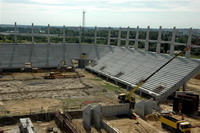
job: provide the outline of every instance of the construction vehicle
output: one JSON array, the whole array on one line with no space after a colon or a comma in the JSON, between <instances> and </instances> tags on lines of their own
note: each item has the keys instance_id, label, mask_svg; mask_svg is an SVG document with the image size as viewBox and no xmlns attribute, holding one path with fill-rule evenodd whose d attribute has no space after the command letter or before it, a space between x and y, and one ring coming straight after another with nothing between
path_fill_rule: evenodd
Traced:
<instances>
[{"instance_id":1,"label":"construction vehicle","mask_svg":"<svg viewBox=\"0 0 200 133\"><path fill-rule=\"evenodd\" d=\"M51 72L47 74L44 76L44 79L55 79L58 74L61 74L57 72L58 73L54 72Z\"/></svg>"},{"instance_id":2,"label":"construction vehicle","mask_svg":"<svg viewBox=\"0 0 200 133\"><path fill-rule=\"evenodd\" d=\"M118 95L119 102L122 103L130 103L130 108L134 108L135 102L135 97L132 96L132 93L136 91L138 89L145 83L153 76L158 72L164 67L177 57L183 54L187 51L189 50L195 45L200 42L200 39L198 39L198 41L194 44L192 44L188 46L185 48L184 49L184 50L180 52L173 57L159 68L149 76L146 79L142 80L137 84L136 85L129 93L122 93Z\"/></svg>"},{"instance_id":3,"label":"construction vehicle","mask_svg":"<svg viewBox=\"0 0 200 133\"><path fill-rule=\"evenodd\" d=\"M159 120L161 123L162 127L169 130L173 132L180 133L191 133L191 124L188 122L184 120L178 120L170 116L160 116Z\"/></svg>"},{"instance_id":4,"label":"construction vehicle","mask_svg":"<svg viewBox=\"0 0 200 133\"><path fill-rule=\"evenodd\" d=\"M21 71L27 72L31 72L32 70L32 63L30 62L26 62L25 61L24 66L25 67L21 68Z\"/></svg>"}]
</instances>

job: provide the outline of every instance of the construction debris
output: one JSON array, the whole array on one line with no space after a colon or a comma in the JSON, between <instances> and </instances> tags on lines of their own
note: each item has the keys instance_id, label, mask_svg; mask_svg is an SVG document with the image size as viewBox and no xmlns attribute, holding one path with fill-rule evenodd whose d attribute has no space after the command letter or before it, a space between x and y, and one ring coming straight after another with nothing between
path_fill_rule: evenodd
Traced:
<instances>
[{"instance_id":1,"label":"construction debris","mask_svg":"<svg viewBox=\"0 0 200 133\"><path fill-rule=\"evenodd\" d=\"M30 119L31 118L21 118L20 121L20 127L19 125L20 131L22 133L34 133L34 127Z\"/></svg>"},{"instance_id":2,"label":"construction debris","mask_svg":"<svg viewBox=\"0 0 200 133\"><path fill-rule=\"evenodd\" d=\"M175 97L174 96L173 105L173 111L178 112L180 112L186 114L196 114L198 113L199 101L199 95L188 93L184 94L178 95Z\"/></svg>"},{"instance_id":3,"label":"construction debris","mask_svg":"<svg viewBox=\"0 0 200 133\"><path fill-rule=\"evenodd\" d=\"M71 119L68 118L72 118L67 114L62 114L56 113L55 116L55 121L57 125L61 130L63 133L79 133L79 132L71 122Z\"/></svg>"}]
</instances>

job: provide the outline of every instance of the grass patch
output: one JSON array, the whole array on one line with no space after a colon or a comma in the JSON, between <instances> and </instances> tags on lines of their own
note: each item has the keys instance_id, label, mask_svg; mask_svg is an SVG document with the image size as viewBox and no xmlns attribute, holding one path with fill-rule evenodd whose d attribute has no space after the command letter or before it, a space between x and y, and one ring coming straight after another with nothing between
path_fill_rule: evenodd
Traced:
<instances>
[{"instance_id":1,"label":"grass patch","mask_svg":"<svg viewBox=\"0 0 200 133\"><path fill-rule=\"evenodd\" d=\"M192 55L190 55L190 58L200 59L200 56Z\"/></svg>"},{"instance_id":2,"label":"grass patch","mask_svg":"<svg viewBox=\"0 0 200 133\"><path fill-rule=\"evenodd\" d=\"M62 103L63 104L69 106L77 106L84 102L85 101L87 100L83 98L84 99L76 98L63 98L65 99L59 98L58 101L59 99Z\"/></svg>"},{"instance_id":3,"label":"grass patch","mask_svg":"<svg viewBox=\"0 0 200 133\"><path fill-rule=\"evenodd\" d=\"M106 83L102 85L102 87L108 90L113 91L122 91L122 88L119 87L111 84L110 83Z\"/></svg>"},{"instance_id":4,"label":"grass patch","mask_svg":"<svg viewBox=\"0 0 200 133\"><path fill-rule=\"evenodd\" d=\"M103 81L103 79L99 78L91 78L91 80L98 81Z\"/></svg>"}]
</instances>

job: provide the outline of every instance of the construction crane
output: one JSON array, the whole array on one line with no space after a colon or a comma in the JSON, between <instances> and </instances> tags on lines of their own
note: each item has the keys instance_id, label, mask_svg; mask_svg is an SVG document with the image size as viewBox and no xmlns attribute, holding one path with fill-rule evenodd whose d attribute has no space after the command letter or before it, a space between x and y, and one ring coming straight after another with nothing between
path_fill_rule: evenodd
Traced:
<instances>
[{"instance_id":1,"label":"construction crane","mask_svg":"<svg viewBox=\"0 0 200 133\"><path fill-rule=\"evenodd\" d=\"M184 49L184 50L180 52L173 57L159 68L149 76L146 79L142 80L138 83L136 85L131 91L128 92L130 93L122 93L118 95L118 99L121 100L118 102L123 103L130 103L130 108L134 108L135 102L135 97L132 96L132 93L136 91L138 89L145 83L153 76L164 67L177 57L183 54L187 51L189 50L195 45L200 42L200 37L197 42L196 40L196 43L192 44L185 48Z\"/></svg>"}]
</instances>

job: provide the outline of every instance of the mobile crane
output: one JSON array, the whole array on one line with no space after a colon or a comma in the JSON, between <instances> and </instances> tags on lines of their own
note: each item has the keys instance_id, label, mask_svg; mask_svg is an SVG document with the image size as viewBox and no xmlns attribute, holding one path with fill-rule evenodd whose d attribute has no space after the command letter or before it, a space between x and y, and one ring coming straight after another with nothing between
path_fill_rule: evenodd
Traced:
<instances>
[{"instance_id":1,"label":"mobile crane","mask_svg":"<svg viewBox=\"0 0 200 133\"><path fill-rule=\"evenodd\" d=\"M173 57L159 68L149 76L146 79L142 80L138 83L136 85L133 89L128 92L130 93L122 93L118 95L119 102L122 103L130 103L130 108L134 108L135 102L135 97L132 96L132 93L136 91L138 89L145 83L153 76L164 67L177 57L181 55L192 48L195 45L200 42L200 38L199 38L196 43L190 45L185 48L184 49L184 50L180 52Z\"/></svg>"}]
</instances>

